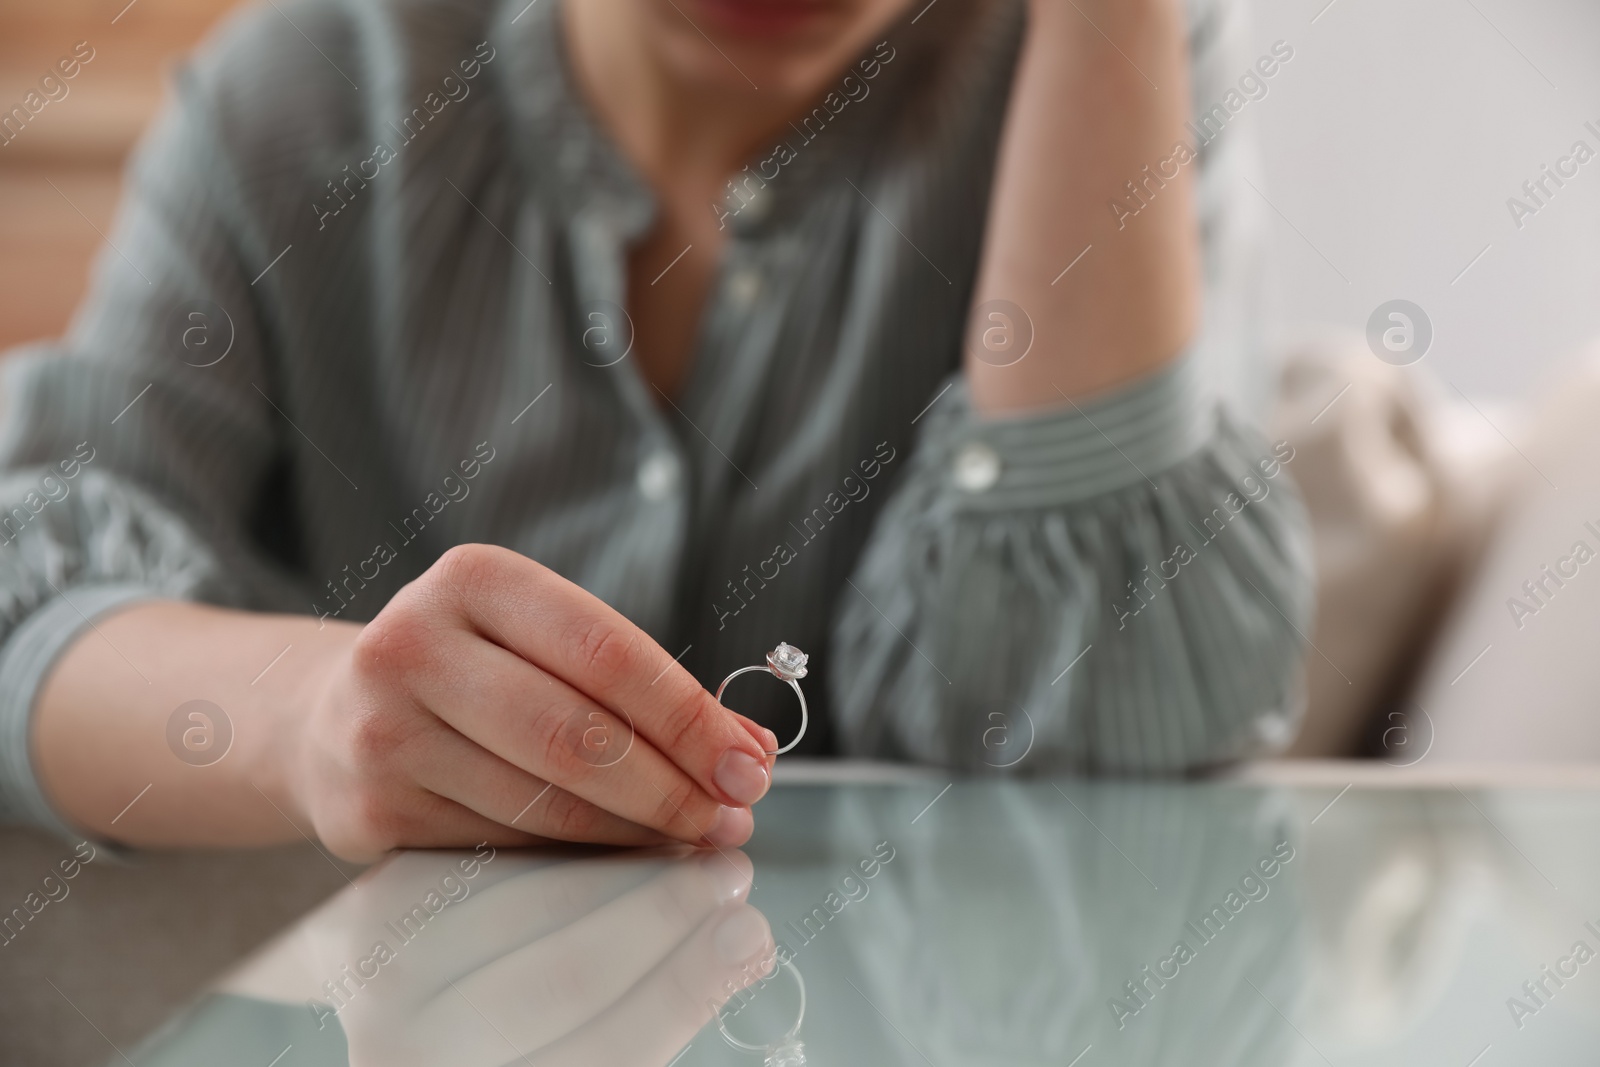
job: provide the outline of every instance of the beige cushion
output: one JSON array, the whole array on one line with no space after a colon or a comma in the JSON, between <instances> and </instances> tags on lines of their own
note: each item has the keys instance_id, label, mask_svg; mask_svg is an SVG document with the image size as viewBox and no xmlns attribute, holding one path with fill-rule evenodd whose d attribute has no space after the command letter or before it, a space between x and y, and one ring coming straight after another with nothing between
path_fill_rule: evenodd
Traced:
<instances>
[{"instance_id":1,"label":"beige cushion","mask_svg":"<svg viewBox=\"0 0 1600 1067\"><path fill-rule=\"evenodd\" d=\"M1505 419L1499 425L1515 447L1508 465L1511 477L1504 516L1459 598L1411 700L1427 712L1434 734L1430 762L1445 764L1495 762L1560 763L1600 761L1600 462L1600 345L1596 343L1580 361L1554 378L1520 420ZM1586 546L1589 561L1580 562L1579 542Z\"/></svg>"},{"instance_id":2,"label":"beige cushion","mask_svg":"<svg viewBox=\"0 0 1600 1067\"><path fill-rule=\"evenodd\" d=\"M1303 727L1289 754L1310 757L1355 755L1373 733L1373 712L1391 707L1411 678L1417 657L1430 640L1449 594L1486 531L1499 493L1504 448L1497 435L1431 373L1426 362L1400 368L1377 360L1360 338L1324 340L1295 348L1286 361L1271 432L1295 446L1290 470L1304 496L1312 522L1318 577L1318 606L1307 663L1308 708Z\"/></svg>"}]
</instances>

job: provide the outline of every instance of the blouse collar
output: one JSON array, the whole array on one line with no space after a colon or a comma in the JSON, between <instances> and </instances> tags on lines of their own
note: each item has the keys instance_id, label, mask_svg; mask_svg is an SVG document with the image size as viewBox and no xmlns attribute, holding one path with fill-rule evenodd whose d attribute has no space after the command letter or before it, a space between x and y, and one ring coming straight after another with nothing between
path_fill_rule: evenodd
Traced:
<instances>
[{"instance_id":1,"label":"blouse collar","mask_svg":"<svg viewBox=\"0 0 1600 1067\"><path fill-rule=\"evenodd\" d=\"M628 240L643 236L653 220L655 205L650 188L603 130L576 89L560 25L559 0L507 0L498 7L490 29L490 42L496 50L500 90L506 98L511 150L523 175L564 215L599 208L613 219Z\"/></svg>"},{"instance_id":2,"label":"blouse collar","mask_svg":"<svg viewBox=\"0 0 1600 1067\"><path fill-rule=\"evenodd\" d=\"M908 11L824 91L812 109L755 154L724 195L721 215L737 234L754 234L795 217L818 188L833 184L848 192L847 177L860 187L868 158L885 150L896 134L918 124L911 115L918 83L926 88L952 35L949 17L922 17ZM507 104L513 153L524 176L563 214L602 212L627 242L643 236L653 222L656 208L653 190L605 131L577 89L560 24L559 0L504 0L491 20L490 41L498 53L495 65ZM959 9L988 6L984 1L945 0L949 15L960 18Z\"/></svg>"}]
</instances>

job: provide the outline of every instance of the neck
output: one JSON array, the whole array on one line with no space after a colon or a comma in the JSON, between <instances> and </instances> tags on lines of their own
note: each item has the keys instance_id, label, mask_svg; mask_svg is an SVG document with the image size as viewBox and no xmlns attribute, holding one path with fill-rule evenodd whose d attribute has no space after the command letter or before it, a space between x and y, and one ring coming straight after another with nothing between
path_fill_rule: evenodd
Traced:
<instances>
[{"instance_id":1,"label":"neck","mask_svg":"<svg viewBox=\"0 0 1600 1067\"><path fill-rule=\"evenodd\" d=\"M689 78L671 68L634 12L633 0L587 0L562 5L562 31L580 91L624 154L659 191L705 182L717 187L809 101L821 87L753 87L731 69L711 77Z\"/></svg>"}]
</instances>

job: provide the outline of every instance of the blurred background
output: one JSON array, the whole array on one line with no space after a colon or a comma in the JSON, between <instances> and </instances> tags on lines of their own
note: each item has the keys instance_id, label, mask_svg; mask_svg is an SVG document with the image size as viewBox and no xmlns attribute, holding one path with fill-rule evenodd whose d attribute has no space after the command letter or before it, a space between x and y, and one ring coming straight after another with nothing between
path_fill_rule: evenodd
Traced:
<instances>
[{"instance_id":1,"label":"blurred background","mask_svg":"<svg viewBox=\"0 0 1600 1067\"><path fill-rule=\"evenodd\" d=\"M1268 195L1281 215L1268 209L1272 269L1267 289L1269 326L1279 338L1331 323L1360 331L1374 308L1391 298L1409 299L1426 309L1436 329L1429 364L1476 401L1524 397L1537 376L1570 358L1578 347L1600 334L1600 167L1586 167L1518 230L1505 202L1583 138L1600 148L1600 137L1583 128L1600 120L1600 6L1587 0L1276 0L1251 4L1258 52L1277 38L1290 42L1297 53L1255 108Z\"/></svg>"},{"instance_id":2,"label":"blurred background","mask_svg":"<svg viewBox=\"0 0 1600 1067\"><path fill-rule=\"evenodd\" d=\"M161 103L169 70L234 3L223 0L139 0L124 11L126 1L60 0L47 4L0 0L0 113L10 111L81 40L94 50L94 58L69 82L65 98L51 102L20 131L0 134L0 179L0 348L61 333L85 289L89 264L113 218L124 159Z\"/></svg>"}]
</instances>

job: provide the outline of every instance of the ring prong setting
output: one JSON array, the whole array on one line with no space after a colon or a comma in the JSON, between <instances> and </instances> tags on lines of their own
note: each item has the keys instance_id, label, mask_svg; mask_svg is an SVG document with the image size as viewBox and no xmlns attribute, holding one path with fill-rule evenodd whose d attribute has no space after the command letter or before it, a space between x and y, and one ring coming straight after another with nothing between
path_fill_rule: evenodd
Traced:
<instances>
[{"instance_id":1,"label":"ring prong setting","mask_svg":"<svg viewBox=\"0 0 1600 1067\"><path fill-rule=\"evenodd\" d=\"M780 642L766 657L768 669L775 675L785 681L797 680L806 676L808 672L807 667L808 655L786 642Z\"/></svg>"}]
</instances>

